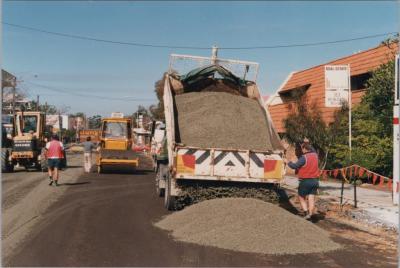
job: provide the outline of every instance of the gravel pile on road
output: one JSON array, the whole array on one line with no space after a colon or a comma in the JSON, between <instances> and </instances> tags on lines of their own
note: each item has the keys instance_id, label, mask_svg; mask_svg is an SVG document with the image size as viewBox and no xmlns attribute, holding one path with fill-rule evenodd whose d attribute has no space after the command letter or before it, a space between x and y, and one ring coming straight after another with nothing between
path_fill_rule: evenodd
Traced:
<instances>
[{"instance_id":1,"label":"gravel pile on road","mask_svg":"<svg viewBox=\"0 0 400 268\"><path fill-rule=\"evenodd\" d=\"M274 150L272 146L265 113L257 101L252 99L223 92L192 92L175 96L176 105L178 114L178 123L180 142L188 146L234 149L253 150L262 150L260 151Z\"/></svg>"},{"instance_id":2,"label":"gravel pile on road","mask_svg":"<svg viewBox=\"0 0 400 268\"><path fill-rule=\"evenodd\" d=\"M331 240L328 233L315 225L275 205L254 199L240 198L226 198L210 200L199 203L167 216L154 225L159 228L170 231L175 240L237 251L266 254L304 254L325 252L340 249L340 245Z\"/></svg>"}]
</instances>

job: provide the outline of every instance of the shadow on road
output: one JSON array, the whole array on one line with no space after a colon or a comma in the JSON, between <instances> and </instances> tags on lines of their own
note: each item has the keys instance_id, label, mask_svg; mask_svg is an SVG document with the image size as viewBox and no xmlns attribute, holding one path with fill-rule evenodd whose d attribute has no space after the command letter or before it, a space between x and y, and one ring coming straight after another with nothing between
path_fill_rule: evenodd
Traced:
<instances>
[{"instance_id":1,"label":"shadow on road","mask_svg":"<svg viewBox=\"0 0 400 268\"><path fill-rule=\"evenodd\" d=\"M81 165L68 165L67 168L83 168L83 166Z\"/></svg>"},{"instance_id":2,"label":"shadow on road","mask_svg":"<svg viewBox=\"0 0 400 268\"><path fill-rule=\"evenodd\" d=\"M68 183L61 183L58 185L63 186L73 186L87 184L91 183L90 181L86 181L84 182Z\"/></svg>"}]
</instances>

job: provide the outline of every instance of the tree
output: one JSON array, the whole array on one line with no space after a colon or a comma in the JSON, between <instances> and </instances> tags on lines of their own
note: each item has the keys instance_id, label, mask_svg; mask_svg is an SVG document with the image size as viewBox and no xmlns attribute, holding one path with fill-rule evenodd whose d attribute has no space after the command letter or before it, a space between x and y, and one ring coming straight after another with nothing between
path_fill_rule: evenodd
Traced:
<instances>
[{"instance_id":1,"label":"tree","mask_svg":"<svg viewBox=\"0 0 400 268\"><path fill-rule=\"evenodd\" d=\"M100 115L95 115L88 118L88 127L91 129L99 129L101 126L101 119L102 119Z\"/></svg>"},{"instance_id":2,"label":"tree","mask_svg":"<svg viewBox=\"0 0 400 268\"><path fill-rule=\"evenodd\" d=\"M157 105L150 105L149 110L152 116L155 120L164 120L164 103L163 98L165 82L165 78L168 73L169 72L164 72L161 78L155 82L154 88L156 88L154 90L159 101ZM174 70L172 70L171 74L177 75L178 73Z\"/></svg>"},{"instance_id":3,"label":"tree","mask_svg":"<svg viewBox=\"0 0 400 268\"><path fill-rule=\"evenodd\" d=\"M164 112L163 105L160 103L159 102L156 106L155 104L149 106L148 110L149 110L151 117L155 120L161 121L164 120Z\"/></svg>"},{"instance_id":4,"label":"tree","mask_svg":"<svg viewBox=\"0 0 400 268\"><path fill-rule=\"evenodd\" d=\"M329 146L329 137L326 125L325 124L322 119L320 111L315 103L310 104L308 98L303 94L294 97L295 99L294 108L287 118L284 120L284 124L286 131L285 137L289 144L298 147L306 136L319 155L320 159L324 159Z\"/></svg>"},{"instance_id":5,"label":"tree","mask_svg":"<svg viewBox=\"0 0 400 268\"><path fill-rule=\"evenodd\" d=\"M133 122L133 127L138 127L138 122L139 115L142 115L143 117L143 126L146 127L147 123L149 123L152 119L151 120L149 111L144 107L145 106L139 105L136 111L132 114Z\"/></svg>"},{"instance_id":6,"label":"tree","mask_svg":"<svg viewBox=\"0 0 400 268\"><path fill-rule=\"evenodd\" d=\"M154 90L159 101L157 105L153 105L149 107L150 112L153 116L155 118L158 120L164 120L164 107L163 96L164 92L165 78L167 74L167 72L166 71L158 81L156 81L154 86L155 88Z\"/></svg>"},{"instance_id":7,"label":"tree","mask_svg":"<svg viewBox=\"0 0 400 268\"><path fill-rule=\"evenodd\" d=\"M47 103L43 105L39 105L39 110L46 113L47 114L57 114L58 112L57 107L53 105L48 105Z\"/></svg>"},{"instance_id":8,"label":"tree","mask_svg":"<svg viewBox=\"0 0 400 268\"><path fill-rule=\"evenodd\" d=\"M352 113L352 156L350 162L348 144L348 108L342 109L336 113L334 122L330 127L331 136L334 137L334 141L330 147L330 154L328 162L328 167L333 168L350 165L354 163L386 176L392 176L393 128L392 124L394 96L394 61L392 60L372 72L372 77L366 82L366 93L363 97L360 104L356 106Z\"/></svg>"}]
</instances>

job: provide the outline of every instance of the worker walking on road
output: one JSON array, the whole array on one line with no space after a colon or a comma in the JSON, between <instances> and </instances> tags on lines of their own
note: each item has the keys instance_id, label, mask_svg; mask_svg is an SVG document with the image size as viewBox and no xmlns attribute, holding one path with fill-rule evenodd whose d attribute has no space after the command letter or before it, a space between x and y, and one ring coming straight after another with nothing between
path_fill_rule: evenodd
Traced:
<instances>
[{"instance_id":1,"label":"worker walking on road","mask_svg":"<svg viewBox=\"0 0 400 268\"><path fill-rule=\"evenodd\" d=\"M84 151L84 169L86 173L89 173L92 165L92 150L95 149L95 146L93 142L91 142L91 138L89 135L84 143L83 141Z\"/></svg>"},{"instance_id":2,"label":"worker walking on road","mask_svg":"<svg viewBox=\"0 0 400 268\"><path fill-rule=\"evenodd\" d=\"M303 143L301 146L303 154L296 163L290 162L287 163L289 167L298 171L299 185L298 190L299 200L304 213L307 220L311 219L313 215L315 207L315 196L319 187L319 174L320 172L318 166L318 156L311 145L308 143Z\"/></svg>"},{"instance_id":3,"label":"worker walking on road","mask_svg":"<svg viewBox=\"0 0 400 268\"><path fill-rule=\"evenodd\" d=\"M57 135L53 135L50 142L47 142L47 143L45 148L47 152L48 166L48 173L50 182L49 183L50 187L54 182L55 186L59 186L58 182L59 176L59 172L61 165L62 158L64 158L63 152L64 148L62 143L59 140Z\"/></svg>"}]
</instances>

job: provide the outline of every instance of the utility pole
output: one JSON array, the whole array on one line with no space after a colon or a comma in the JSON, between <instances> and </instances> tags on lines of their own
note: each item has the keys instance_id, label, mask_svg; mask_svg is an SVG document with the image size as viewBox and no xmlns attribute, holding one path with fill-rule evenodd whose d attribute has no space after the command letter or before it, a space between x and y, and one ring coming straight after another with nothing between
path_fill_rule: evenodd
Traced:
<instances>
[{"instance_id":1,"label":"utility pole","mask_svg":"<svg viewBox=\"0 0 400 268\"><path fill-rule=\"evenodd\" d=\"M14 82L12 89L13 87L13 94L12 103L13 101L12 108L12 113L14 116L15 112L15 104L16 90L16 86Z\"/></svg>"},{"instance_id":2,"label":"utility pole","mask_svg":"<svg viewBox=\"0 0 400 268\"><path fill-rule=\"evenodd\" d=\"M397 54L395 58L395 93L394 100L395 104L393 108L393 182L392 187L393 199L393 203L399 205L399 183L400 169L399 165L400 159L400 140L399 117L399 86L399 73L400 69L399 62L399 55Z\"/></svg>"},{"instance_id":3,"label":"utility pole","mask_svg":"<svg viewBox=\"0 0 400 268\"><path fill-rule=\"evenodd\" d=\"M217 64L218 50L218 48L215 44L212 48L211 62L213 65Z\"/></svg>"}]
</instances>

